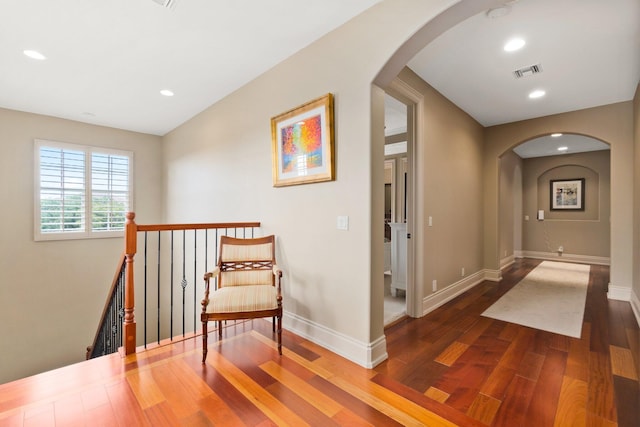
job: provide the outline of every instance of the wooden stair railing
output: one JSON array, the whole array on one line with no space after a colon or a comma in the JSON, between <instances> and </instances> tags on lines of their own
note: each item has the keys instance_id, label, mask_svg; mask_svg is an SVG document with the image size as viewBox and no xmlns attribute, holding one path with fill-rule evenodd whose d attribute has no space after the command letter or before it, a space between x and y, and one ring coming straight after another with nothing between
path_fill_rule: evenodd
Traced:
<instances>
[{"instance_id":1,"label":"wooden stair railing","mask_svg":"<svg viewBox=\"0 0 640 427\"><path fill-rule=\"evenodd\" d=\"M143 233L143 238L140 243L144 246L144 278L143 282L145 299L144 303L145 311L143 319L146 323L147 267L147 233L156 232L158 236L157 247L158 291L160 287L160 282L166 278L160 275L160 266L162 262L160 251L161 232L169 232L171 240L171 282L173 286L173 235L175 231L182 232L183 240L183 275L184 274L185 233L192 230L194 242L198 239L198 230L205 233L204 268L206 269L209 248L208 235L209 230L215 230L215 236L213 244L217 255L219 235L231 235L235 237L249 237L246 229L250 230L251 238L255 229L260 227L260 222L209 223L193 224L166 224L140 225L135 222L135 212L126 213L124 252L109 295L111 299L118 282L123 282L123 306L119 314L122 318L122 350L125 355L135 353L137 346L137 333L135 307L135 265L134 260L138 251L138 233ZM92 346L87 348L87 358L102 355L102 351L96 351L100 331L104 329L105 315L109 310L109 299L103 311L103 316ZM158 295L158 343L160 343L160 299ZM144 328L144 345L147 345L147 327L145 323ZM187 283L183 276L182 284L183 293ZM183 294L183 336L184 332L184 292ZM197 267L193 265L194 280L198 280L195 274ZM173 312L172 310L171 331L173 335ZM197 287L194 283L194 300ZM195 247L193 256L198 257ZM211 265L215 264L216 260L212 259ZM173 311L173 299L170 306ZM173 292L173 288L169 288L169 292ZM196 326L194 321L194 334Z\"/></svg>"}]
</instances>

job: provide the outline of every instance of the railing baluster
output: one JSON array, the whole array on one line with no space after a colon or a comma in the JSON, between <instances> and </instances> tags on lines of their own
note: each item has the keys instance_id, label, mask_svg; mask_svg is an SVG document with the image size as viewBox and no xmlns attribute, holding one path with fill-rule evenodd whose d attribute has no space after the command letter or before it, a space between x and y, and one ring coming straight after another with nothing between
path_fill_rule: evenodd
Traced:
<instances>
[{"instance_id":1,"label":"railing baluster","mask_svg":"<svg viewBox=\"0 0 640 427\"><path fill-rule=\"evenodd\" d=\"M160 343L161 335L161 327L160 329L161 321L161 235L161 231L158 231L157 266L157 342Z\"/></svg>"},{"instance_id":2,"label":"railing baluster","mask_svg":"<svg viewBox=\"0 0 640 427\"><path fill-rule=\"evenodd\" d=\"M172 229L170 235L171 236L170 261L170 336L173 341L173 325L174 303L174 232Z\"/></svg>"},{"instance_id":3,"label":"railing baluster","mask_svg":"<svg viewBox=\"0 0 640 427\"><path fill-rule=\"evenodd\" d=\"M193 310L194 332L196 329L196 316L197 310L196 311L197 304L196 306L197 292L197 258L198 260L197 253L197 231L198 230L194 229L194 269L193 276L194 274L193 281L194 285L193 286Z\"/></svg>"},{"instance_id":4,"label":"railing baluster","mask_svg":"<svg viewBox=\"0 0 640 427\"><path fill-rule=\"evenodd\" d=\"M147 339L147 245L148 241L147 236L147 231L144 234L144 346L146 349L148 340Z\"/></svg>"},{"instance_id":5,"label":"railing baluster","mask_svg":"<svg viewBox=\"0 0 640 427\"><path fill-rule=\"evenodd\" d=\"M183 267L181 284L182 288L182 332L183 338L186 334L185 323L186 317L185 308L186 302L185 295L187 283L186 278L186 262L185 258L186 254L186 232L187 231L183 230L183 249L182 256L183 254L182 265Z\"/></svg>"}]
</instances>

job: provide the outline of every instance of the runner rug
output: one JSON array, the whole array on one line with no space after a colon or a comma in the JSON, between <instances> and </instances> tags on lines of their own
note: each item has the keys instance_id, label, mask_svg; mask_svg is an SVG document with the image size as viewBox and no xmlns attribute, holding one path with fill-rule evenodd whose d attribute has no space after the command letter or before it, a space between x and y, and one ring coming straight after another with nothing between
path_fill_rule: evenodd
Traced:
<instances>
[{"instance_id":1,"label":"runner rug","mask_svg":"<svg viewBox=\"0 0 640 427\"><path fill-rule=\"evenodd\" d=\"M482 315L484 316L576 338L580 338L589 279L590 265L548 261L543 261L517 284L490 307Z\"/></svg>"}]
</instances>

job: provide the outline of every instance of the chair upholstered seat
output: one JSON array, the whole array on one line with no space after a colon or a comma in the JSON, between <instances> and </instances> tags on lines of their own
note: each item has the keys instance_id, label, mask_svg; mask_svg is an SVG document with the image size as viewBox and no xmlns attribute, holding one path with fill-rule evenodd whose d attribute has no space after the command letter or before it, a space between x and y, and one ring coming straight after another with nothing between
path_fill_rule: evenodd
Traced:
<instances>
[{"instance_id":1,"label":"chair upholstered seat","mask_svg":"<svg viewBox=\"0 0 640 427\"><path fill-rule=\"evenodd\" d=\"M242 286L232 286L224 287L211 294L206 311L208 313L227 313L269 310L277 309L278 305L276 287L268 285L246 285Z\"/></svg>"}]
</instances>

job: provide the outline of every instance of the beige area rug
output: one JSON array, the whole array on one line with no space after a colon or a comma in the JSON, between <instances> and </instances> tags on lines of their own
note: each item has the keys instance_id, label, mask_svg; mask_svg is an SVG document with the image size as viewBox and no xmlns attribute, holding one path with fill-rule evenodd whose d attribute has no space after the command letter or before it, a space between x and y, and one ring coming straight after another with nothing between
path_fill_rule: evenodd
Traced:
<instances>
[{"instance_id":1,"label":"beige area rug","mask_svg":"<svg viewBox=\"0 0 640 427\"><path fill-rule=\"evenodd\" d=\"M590 265L547 261L543 261L524 278L483 313L484 316L580 339L590 270Z\"/></svg>"}]
</instances>

